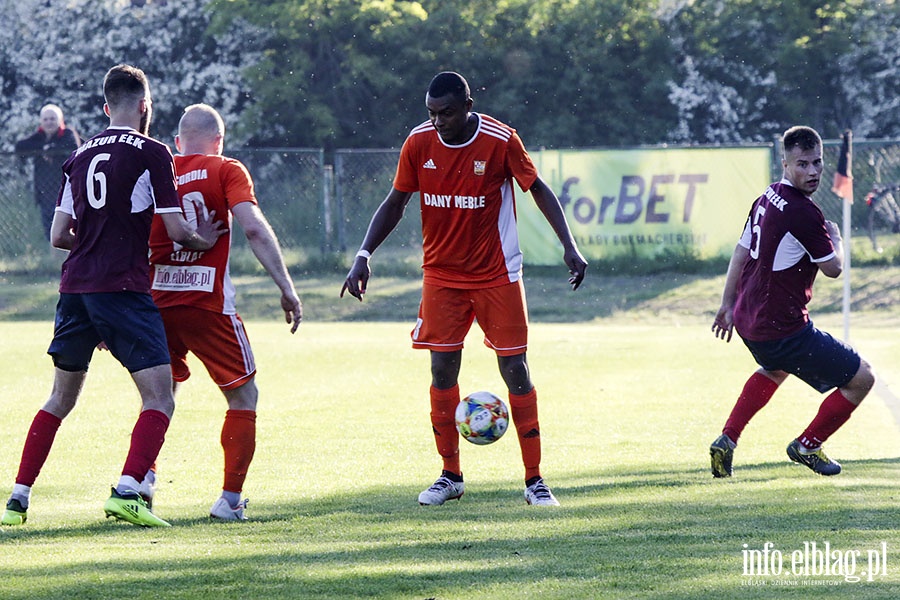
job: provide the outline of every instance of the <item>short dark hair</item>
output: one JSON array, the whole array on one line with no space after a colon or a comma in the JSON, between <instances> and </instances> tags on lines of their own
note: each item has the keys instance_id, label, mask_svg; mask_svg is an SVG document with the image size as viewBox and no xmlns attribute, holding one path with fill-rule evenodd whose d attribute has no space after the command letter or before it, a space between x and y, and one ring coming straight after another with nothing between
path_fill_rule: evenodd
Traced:
<instances>
[{"instance_id":1,"label":"short dark hair","mask_svg":"<svg viewBox=\"0 0 900 600\"><path fill-rule=\"evenodd\" d=\"M451 94L456 99L465 102L470 99L470 89L468 84L463 76L455 72L446 71L438 74L431 80L428 89L428 96L435 98L440 98Z\"/></svg>"},{"instance_id":2,"label":"short dark hair","mask_svg":"<svg viewBox=\"0 0 900 600\"><path fill-rule=\"evenodd\" d=\"M138 101L149 95L149 83L146 76L142 70L130 65L120 64L111 68L104 77L103 86L103 91L106 103L111 107L115 107L126 101Z\"/></svg>"},{"instance_id":3,"label":"short dark hair","mask_svg":"<svg viewBox=\"0 0 900 600\"><path fill-rule=\"evenodd\" d=\"M822 140L819 134L815 130L810 127L804 126L794 126L785 131L782 137L782 150L785 155L794 148L799 147L802 151L811 150L817 147L822 147Z\"/></svg>"}]
</instances>

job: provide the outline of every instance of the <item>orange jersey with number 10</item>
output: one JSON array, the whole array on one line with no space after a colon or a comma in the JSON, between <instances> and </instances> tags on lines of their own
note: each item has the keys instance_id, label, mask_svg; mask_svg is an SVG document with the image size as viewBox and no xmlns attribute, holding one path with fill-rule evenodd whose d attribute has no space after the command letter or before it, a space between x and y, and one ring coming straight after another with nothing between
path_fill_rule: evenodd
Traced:
<instances>
[{"instance_id":1,"label":"orange jersey with number 10","mask_svg":"<svg viewBox=\"0 0 900 600\"><path fill-rule=\"evenodd\" d=\"M419 192L423 239L423 268L425 281L437 285L459 288L487 288L517 281L521 276L522 258L517 231L513 180L524 190L529 190L537 178L537 171L514 129L486 115L474 113L480 119L475 135L464 144L453 146L445 144L429 121L413 128L403 145L393 187L402 192Z\"/></svg>"},{"instance_id":2,"label":"orange jersey with number 10","mask_svg":"<svg viewBox=\"0 0 900 600\"><path fill-rule=\"evenodd\" d=\"M252 180L244 165L235 159L217 155L202 155L174 156L178 191L186 219L196 224L198 211L207 216L212 209L216 211L215 219L226 221L228 232L219 237L212 249L204 252L185 248L169 239L161 218L156 216L152 224L150 240L151 292L157 307L190 306L224 314L235 314L235 290L229 274L229 257L231 242L231 208L242 201L257 204Z\"/></svg>"}]
</instances>

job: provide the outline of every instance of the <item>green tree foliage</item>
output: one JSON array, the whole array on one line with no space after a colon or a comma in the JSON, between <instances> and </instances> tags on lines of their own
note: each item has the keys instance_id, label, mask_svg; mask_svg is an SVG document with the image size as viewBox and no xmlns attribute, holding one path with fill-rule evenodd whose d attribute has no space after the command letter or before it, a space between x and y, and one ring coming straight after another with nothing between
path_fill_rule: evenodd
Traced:
<instances>
[{"instance_id":1,"label":"green tree foliage","mask_svg":"<svg viewBox=\"0 0 900 600\"><path fill-rule=\"evenodd\" d=\"M528 131L526 138L530 144L554 147L618 146L624 144L657 143L663 140L675 117L674 108L668 102L666 81L674 75L666 33L654 13L655 2L636 2L632 0L586 0L579 2L541 1L524 3L529 9L523 20L526 27L507 51L501 90L490 94L489 103L507 107L510 121Z\"/></svg>"},{"instance_id":2,"label":"green tree foliage","mask_svg":"<svg viewBox=\"0 0 900 600\"><path fill-rule=\"evenodd\" d=\"M230 126L230 144L339 148L398 147L410 129L425 119L424 96L430 77L442 70L457 70L469 79L478 110L494 115L520 130L529 147L592 147L666 143L725 143L769 140L790 124L807 123L832 139L850 127L860 136L900 137L897 91L900 87L900 0L518 0L105 0L0 0L5 21L0 33L0 133L6 147L34 127L38 107L47 102L58 102L78 129L89 134L103 126L99 82L106 69L118 62L136 63L150 75L154 87L155 134L170 140L183 105L203 101L217 106Z\"/></svg>"},{"instance_id":3,"label":"green tree foliage","mask_svg":"<svg viewBox=\"0 0 900 600\"><path fill-rule=\"evenodd\" d=\"M672 135L674 141L705 142L732 142L750 140L767 140L790 125L801 123L816 127L825 137L838 137L845 128L854 127L867 110L845 87L849 75L861 65L846 64L845 56L872 55L872 39L897 41L896 18L892 27L882 20L885 15L896 14L897 6L893 1L869 0L783 2L779 0L694 0L669 16L682 77L672 81L670 99L678 109L679 121ZM895 94L900 81L896 67L885 79L894 83ZM857 73L853 79L864 88L868 85L864 80L873 74ZM853 24L866 16L866 35ZM880 25L872 16L876 14L883 16Z\"/></svg>"},{"instance_id":4,"label":"green tree foliage","mask_svg":"<svg viewBox=\"0 0 900 600\"><path fill-rule=\"evenodd\" d=\"M330 0L286 0L261 3L248 0L218 0L213 4L222 20L236 15L274 29L263 60L248 72L257 101L243 123L254 129L253 142L270 145L322 145L340 147L397 146L411 127L425 119L424 93L431 76L442 70L458 70L471 82L477 110L488 112L524 130L528 144L561 147L654 143L663 139L676 113L667 100L666 80L674 74L665 32L655 13L656 2L617 0L560 1L556 0L425 0L419 2Z\"/></svg>"},{"instance_id":5,"label":"green tree foliage","mask_svg":"<svg viewBox=\"0 0 900 600\"><path fill-rule=\"evenodd\" d=\"M851 126L857 138L887 138L900 137L900 3L875 3L869 2L860 12L850 30L850 36L854 43L852 50L838 58L838 66L842 87L842 95L846 100L846 112L841 115L842 121Z\"/></svg>"},{"instance_id":6,"label":"green tree foliage","mask_svg":"<svg viewBox=\"0 0 900 600\"><path fill-rule=\"evenodd\" d=\"M235 16L241 17L271 30L262 58L245 73L257 103L244 116L242 126L254 144L274 146L335 146L369 147L395 144L398 138L396 130L385 136L382 130L408 129L409 120L396 118L410 103L406 96L412 88L407 81L406 63L414 61L415 49L422 40L416 38L416 27L428 16L418 2L395 2L391 0L335 1L324 0L259 2L252 0L233 0L213 2L221 26Z\"/></svg>"}]
</instances>

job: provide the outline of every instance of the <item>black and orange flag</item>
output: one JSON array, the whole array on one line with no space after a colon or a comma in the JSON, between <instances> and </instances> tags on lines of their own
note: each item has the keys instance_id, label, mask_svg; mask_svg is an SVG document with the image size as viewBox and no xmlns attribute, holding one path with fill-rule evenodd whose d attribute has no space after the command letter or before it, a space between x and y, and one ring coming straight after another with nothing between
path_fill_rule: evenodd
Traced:
<instances>
[{"instance_id":1,"label":"black and orange flag","mask_svg":"<svg viewBox=\"0 0 900 600\"><path fill-rule=\"evenodd\" d=\"M842 145L837 167L834 177L832 191L842 198L852 203L853 201L853 181L851 163L852 165L852 130L846 130L842 137Z\"/></svg>"}]
</instances>

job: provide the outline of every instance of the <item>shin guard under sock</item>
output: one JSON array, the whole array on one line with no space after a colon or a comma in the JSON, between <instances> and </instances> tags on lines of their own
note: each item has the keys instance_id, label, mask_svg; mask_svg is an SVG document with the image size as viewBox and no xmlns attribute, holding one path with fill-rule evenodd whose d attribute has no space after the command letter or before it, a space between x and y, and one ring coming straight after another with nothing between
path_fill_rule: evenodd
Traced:
<instances>
[{"instance_id":1,"label":"shin guard under sock","mask_svg":"<svg viewBox=\"0 0 900 600\"><path fill-rule=\"evenodd\" d=\"M221 433L220 439L224 454L224 491L240 493L255 451L256 437L256 412L252 410L227 410Z\"/></svg>"},{"instance_id":2,"label":"shin guard under sock","mask_svg":"<svg viewBox=\"0 0 900 600\"><path fill-rule=\"evenodd\" d=\"M27 435L15 483L30 487L34 484L49 454L57 432L62 422L58 417L44 410L39 410L33 420Z\"/></svg>"},{"instance_id":3,"label":"shin guard under sock","mask_svg":"<svg viewBox=\"0 0 900 600\"><path fill-rule=\"evenodd\" d=\"M140 482L154 463L164 442L165 436L170 420L164 413L156 410L144 410L140 414L132 432L130 448L123 468L122 475L131 477Z\"/></svg>"},{"instance_id":4,"label":"shin guard under sock","mask_svg":"<svg viewBox=\"0 0 900 600\"><path fill-rule=\"evenodd\" d=\"M857 407L844 397L840 390L836 389L823 401L816 416L803 433L798 439L801 444L807 448L812 449L818 448L849 419L852 413Z\"/></svg>"},{"instance_id":5,"label":"shin guard under sock","mask_svg":"<svg viewBox=\"0 0 900 600\"><path fill-rule=\"evenodd\" d=\"M510 405L511 416L517 432L522 458L525 469L525 479L530 480L535 477L540 477L541 447L540 428L538 420L537 397L535 388L523 395L517 395L509 393L508 397Z\"/></svg>"},{"instance_id":6,"label":"shin guard under sock","mask_svg":"<svg viewBox=\"0 0 900 600\"><path fill-rule=\"evenodd\" d=\"M443 461L443 470L462 475L459 453L459 437L455 422L455 412L460 400L458 385L445 390L441 390L432 386L430 387L431 421L437 450Z\"/></svg>"},{"instance_id":7,"label":"shin guard under sock","mask_svg":"<svg viewBox=\"0 0 900 600\"><path fill-rule=\"evenodd\" d=\"M767 404L778 388L778 384L761 373L754 373L747 381L722 431L736 444L742 432L751 419Z\"/></svg>"}]
</instances>

